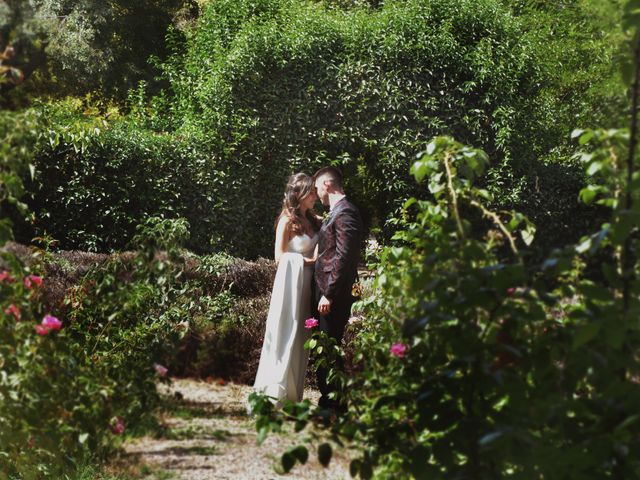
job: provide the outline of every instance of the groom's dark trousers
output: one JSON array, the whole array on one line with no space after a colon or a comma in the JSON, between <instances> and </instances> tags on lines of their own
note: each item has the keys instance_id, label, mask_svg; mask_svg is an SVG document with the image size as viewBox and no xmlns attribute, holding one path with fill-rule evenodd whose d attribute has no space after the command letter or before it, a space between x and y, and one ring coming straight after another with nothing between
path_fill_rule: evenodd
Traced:
<instances>
[{"instance_id":1,"label":"groom's dark trousers","mask_svg":"<svg viewBox=\"0 0 640 480\"><path fill-rule=\"evenodd\" d=\"M356 207L345 198L337 202L328 218L323 224L319 233L318 252L318 258L315 265L314 282L315 294L311 297L315 299L312 310L319 321L319 329L334 339L340 345L349 316L352 304L354 299L351 294L352 286L357 276L357 271L362 231L362 221ZM318 386L322 395L320 401L320 407L336 406L336 403L329 400L328 395L333 389L327 382L327 369L322 367L317 370ZM319 300L323 295L331 301L330 312L326 315L320 315L317 310ZM336 367L342 369L342 363L340 358Z\"/></svg>"},{"instance_id":2,"label":"groom's dark trousers","mask_svg":"<svg viewBox=\"0 0 640 480\"><path fill-rule=\"evenodd\" d=\"M317 306L323 294L316 289L315 295L316 317L319 321L319 329L330 337L334 338L339 346L342 340L344 333L350 314L353 298L350 294L344 298L337 298L333 300L330 313L326 315L322 315L317 312ZM321 393L320 406L325 407L336 406L336 402L329 399L328 396L334 389L327 381L328 371L327 367L322 366L317 369L317 379L318 387ZM342 371L343 367L342 357L338 357L334 367Z\"/></svg>"}]
</instances>

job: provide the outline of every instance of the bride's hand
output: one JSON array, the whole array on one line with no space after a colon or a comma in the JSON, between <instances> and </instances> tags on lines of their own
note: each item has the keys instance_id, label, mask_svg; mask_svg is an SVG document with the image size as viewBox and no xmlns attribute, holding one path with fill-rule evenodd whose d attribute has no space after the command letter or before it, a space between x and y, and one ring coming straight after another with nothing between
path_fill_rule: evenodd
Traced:
<instances>
[{"instance_id":1,"label":"bride's hand","mask_svg":"<svg viewBox=\"0 0 640 480\"><path fill-rule=\"evenodd\" d=\"M317 257L315 256L311 257L304 257L304 265L307 266L314 265L316 261Z\"/></svg>"}]
</instances>

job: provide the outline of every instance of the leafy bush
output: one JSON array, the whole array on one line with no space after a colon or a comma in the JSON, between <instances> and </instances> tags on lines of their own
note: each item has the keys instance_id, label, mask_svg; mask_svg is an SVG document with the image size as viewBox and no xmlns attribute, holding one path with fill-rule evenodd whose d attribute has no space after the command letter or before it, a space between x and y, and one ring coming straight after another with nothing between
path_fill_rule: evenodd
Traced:
<instances>
[{"instance_id":1,"label":"leafy bush","mask_svg":"<svg viewBox=\"0 0 640 480\"><path fill-rule=\"evenodd\" d=\"M166 373L163 368L153 364L164 359L164 350L177 343L184 331L180 323L184 318L175 310L162 310L167 302L178 293L176 267L179 262L177 245L186 232L186 224L150 219L134 238L142 250L137 253L105 260L83 277L82 281L65 292L66 311L62 314L45 309L48 278L33 274L42 272L47 253L39 250L27 269L11 252L2 252L1 340L0 359L2 371L0 414L2 433L0 437L0 466L3 474L28 478L41 474L57 478L85 457L103 456L113 450L115 436L137 428L153 419L154 407L159 404L155 386L158 376ZM164 258L157 255L158 248L168 251ZM50 317L48 313L57 314L60 320Z\"/></svg>"},{"instance_id":2,"label":"leafy bush","mask_svg":"<svg viewBox=\"0 0 640 480\"><path fill-rule=\"evenodd\" d=\"M36 158L36 180L27 186L34 196L28 201L35 213L36 234L45 231L61 240L63 247L99 251L122 248L131 238L136 224L150 215L187 218L192 228L188 247L199 253L223 250L249 259L271 254L272 222L278 211L284 180L291 171L309 171L330 162L345 169L348 194L360 204L368 223L385 228L385 221L409 195L427 199L430 193L410 180L407 171L414 153L423 150L428 139L437 134L451 134L463 142L480 146L498 160L484 180L501 207L528 201L531 196L552 201L541 202L536 213L552 234L555 209L565 201L557 192L578 190L583 178L565 165L568 154L552 154L546 168L536 159L562 143L570 129L556 123L555 113L568 108L557 97L560 88L543 90L554 74L549 61L536 53L545 36L521 33L530 17L515 18L498 0L454 2L447 0L386 2L381 6L336 6L292 0L220 1L206 3L196 27L186 31L186 48L174 45L175 53L163 68L172 90L147 100L144 86L131 93L131 115L124 119L112 115L85 117L77 106L44 107L48 133L41 138ZM562 235L545 236L560 243L577 230L571 221ZM571 208L564 219L589 217L590 212ZM555 166L568 173L566 182L558 185ZM24 241L35 232L25 227L19 235Z\"/></svg>"},{"instance_id":3,"label":"leafy bush","mask_svg":"<svg viewBox=\"0 0 640 480\"><path fill-rule=\"evenodd\" d=\"M67 249L76 248L92 251L105 251L124 248L130 244L137 225L151 216L163 216L169 218L185 218L191 222L189 246L197 250L208 250L217 242L216 231L220 229L216 204L220 203L217 190L223 181L207 156L198 150L197 146L170 136L138 129L135 124L120 120L108 123L101 116L89 117L78 113L78 105L60 105L43 110L47 120L59 126L40 139L39 153L35 160L36 175L33 181L27 181L27 188L31 197L28 201L36 216L38 232L46 232L60 239L59 247ZM35 232L27 225L23 225L21 240L27 240Z\"/></svg>"},{"instance_id":4,"label":"leafy bush","mask_svg":"<svg viewBox=\"0 0 640 480\"><path fill-rule=\"evenodd\" d=\"M240 188L261 192L261 206L243 214L247 224L274 216L281 192L276 187L291 170L311 170L328 161L337 162L346 170L349 190L380 224L415 188L406 175L409 158L435 134L446 132L502 155L513 154L508 133L512 117L529 114L527 102L537 94L538 66L529 44L521 42L518 23L496 1L462 2L434 1L386 2L381 9L354 8L347 11L326 8L320 3L306 3L284 0L255 2L212 2L206 6L182 62L168 65L176 96L176 106L183 115L178 131L206 132L222 166L231 164ZM268 244L260 244L261 251L267 251Z\"/></svg>"},{"instance_id":5,"label":"leafy bush","mask_svg":"<svg viewBox=\"0 0 640 480\"><path fill-rule=\"evenodd\" d=\"M335 368L332 377L350 411L330 426L335 442L354 441L361 446L361 456L351 463L352 474L365 478L395 476L409 473L416 478L604 478L636 478L640 473L640 463L630 452L638 447L639 363L634 352L640 340L636 326L640 303L637 249L640 208L638 164L628 130L575 131L582 145L593 144L592 150L582 155L588 174L597 180L579 194L584 201L595 201L611 209L611 221L576 245L557 252L535 270L526 269L520 252L535 230L523 215L513 212L493 212L484 206L491 194L472 185L487 165L484 153L442 137L436 138L411 169L418 182L427 179L434 201L408 200L397 223L396 244L383 250L376 280L377 293L361 305L366 315L354 342L361 373L347 376ZM282 421L262 399L255 399L261 412L256 425L262 430L277 429ZM285 415L297 421L302 429L309 419L309 405L285 406ZM331 352L336 349L322 337L313 340L309 347ZM598 281L583 274L591 262L603 271ZM482 229L470 221L474 210L487 221ZM295 462L285 452L282 465L291 468Z\"/></svg>"}]
</instances>

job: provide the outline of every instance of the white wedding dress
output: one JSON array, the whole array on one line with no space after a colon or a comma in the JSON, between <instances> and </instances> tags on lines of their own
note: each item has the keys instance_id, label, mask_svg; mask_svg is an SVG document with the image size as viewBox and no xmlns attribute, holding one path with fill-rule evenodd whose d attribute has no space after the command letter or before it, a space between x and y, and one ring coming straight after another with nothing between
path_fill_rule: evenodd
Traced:
<instances>
[{"instance_id":1,"label":"white wedding dress","mask_svg":"<svg viewBox=\"0 0 640 480\"><path fill-rule=\"evenodd\" d=\"M274 282L259 365L254 384L254 391L281 400L301 401L302 397L309 352L304 349L304 344L309 337L309 333L304 327L305 320L310 317L311 301L311 285L313 273L313 266L304 266L303 256L311 258L319 237L316 233L312 238L304 234L293 237L288 243L288 251L281 256Z\"/></svg>"}]
</instances>

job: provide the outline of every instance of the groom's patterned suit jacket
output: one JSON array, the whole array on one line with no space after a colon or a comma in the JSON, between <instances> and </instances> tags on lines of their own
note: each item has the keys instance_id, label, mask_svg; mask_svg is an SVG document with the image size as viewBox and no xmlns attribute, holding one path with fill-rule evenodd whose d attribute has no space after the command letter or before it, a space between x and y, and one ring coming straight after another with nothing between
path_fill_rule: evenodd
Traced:
<instances>
[{"instance_id":1,"label":"groom's patterned suit jacket","mask_svg":"<svg viewBox=\"0 0 640 480\"><path fill-rule=\"evenodd\" d=\"M345 198L337 202L322 226L319 234L318 251L318 256L315 266L315 277L316 287L324 296L333 301L350 298L352 284L357 276L357 267L359 262L362 231L362 221L357 208Z\"/></svg>"}]
</instances>

